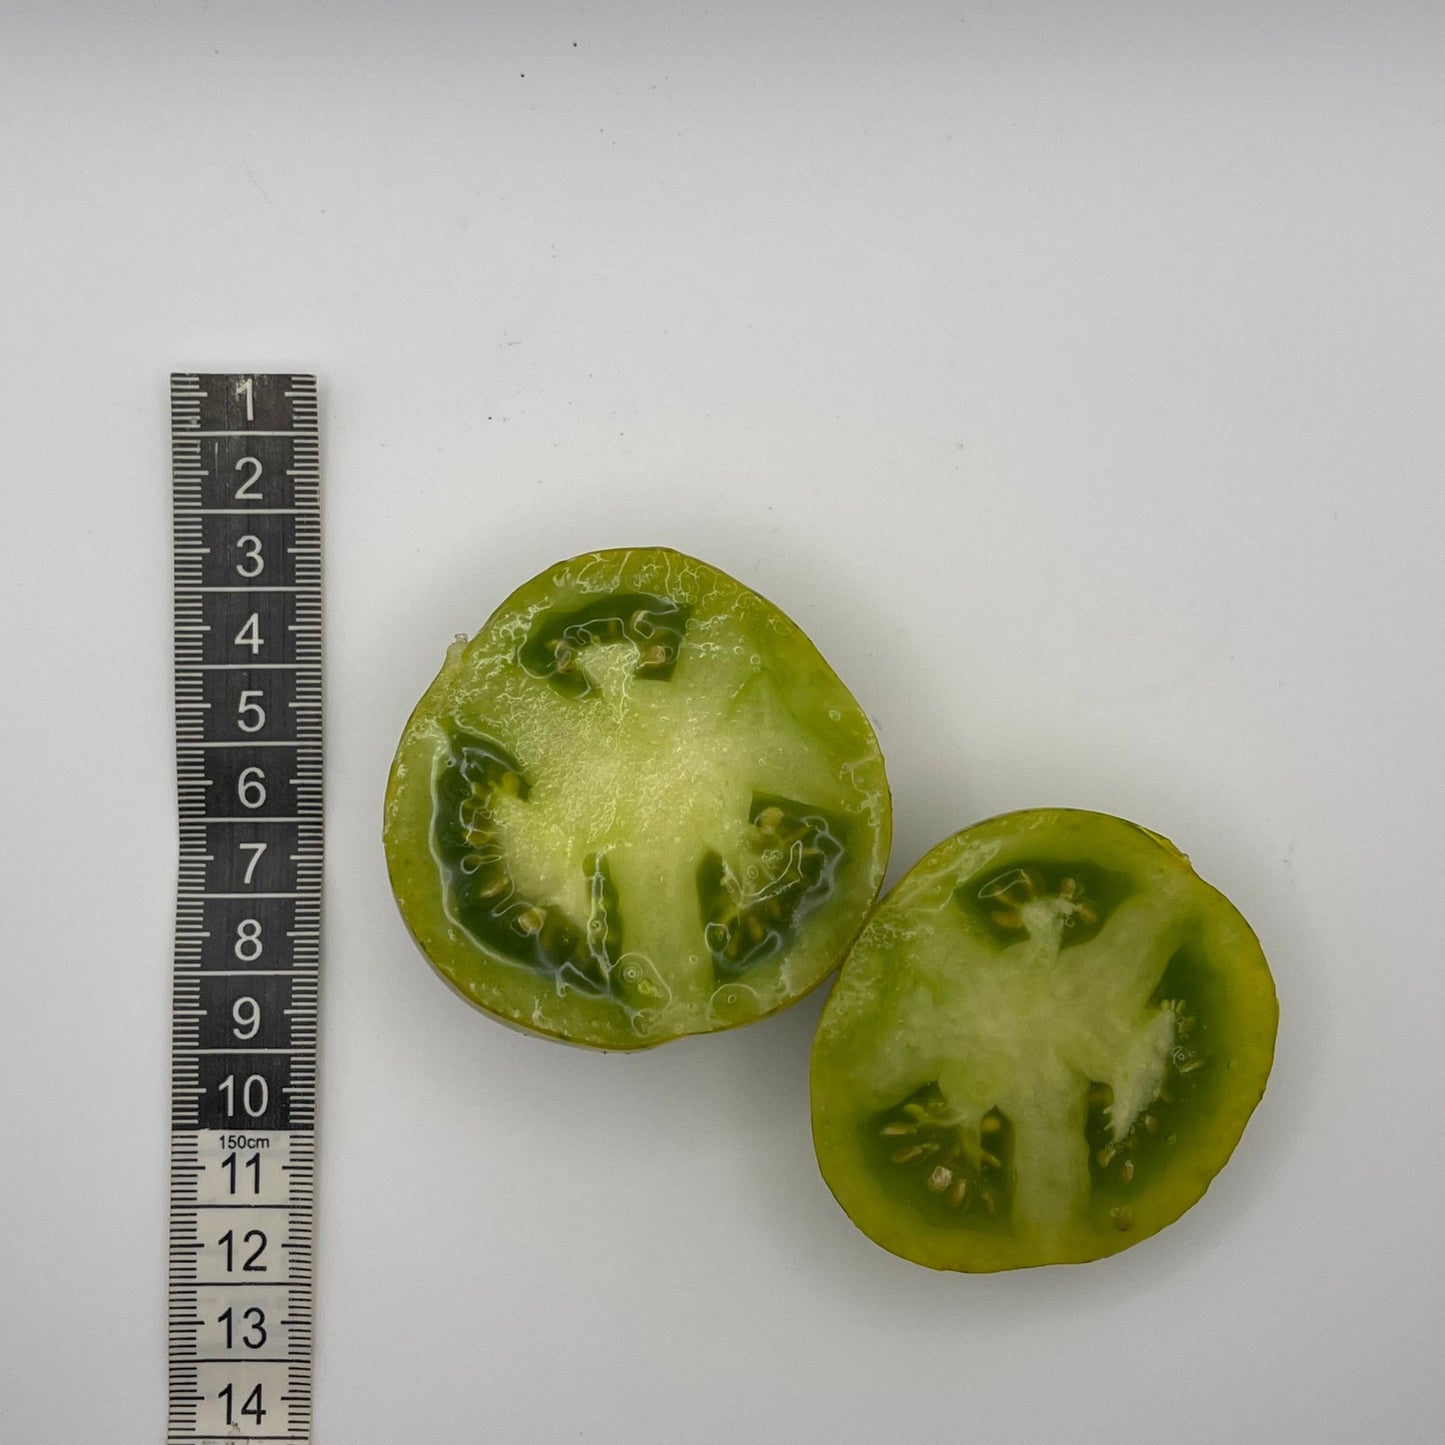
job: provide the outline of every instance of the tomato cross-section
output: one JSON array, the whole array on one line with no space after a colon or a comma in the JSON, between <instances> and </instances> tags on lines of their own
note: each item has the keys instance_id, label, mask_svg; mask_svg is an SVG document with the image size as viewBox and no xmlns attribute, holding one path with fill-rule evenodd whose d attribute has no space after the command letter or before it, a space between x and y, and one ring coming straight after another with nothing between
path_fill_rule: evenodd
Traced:
<instances>
[{"instance_id":1,"label":"tomato cross-section","mask_svg":"<svg viewBox=\"0 0 1445 1445\"><path fill-rule=\"evenodd\" d=\"M833 970L875 898L886 866L892 815L883 765L871 727L854 699L802 632L770 603L710 566L663 548L594 553L558 565L512 594L470 643L458 642L405 727L387 790L385 841L393 888L410 931L434 966L469 1001L504 1020L554 1037L608 1049L636 1048L751 1021L795 1001Z\"/></svg>"},{"instance_id":2,"label":"tomato cross-section","mask_svg":"<svg viewBox=\"0 0 1445 1445\"><path fill-rule=\"evenodd\" d=\"M1272 1059L1278 1010L1272 980L1255 936L1228 900L1196 876L1185 857L1163 838L1116 818L1071 809L1010 814L964 831L932 851L883 901L851 950L819 1025L812 1061L813 1133L823 1176L853 1221L886 1249L936 1268L976 1271L1091 1259L1116 1252L1168 1225L1198 1199L1232 1152L1264 1087Z\"/></svg>"}]
</instances>

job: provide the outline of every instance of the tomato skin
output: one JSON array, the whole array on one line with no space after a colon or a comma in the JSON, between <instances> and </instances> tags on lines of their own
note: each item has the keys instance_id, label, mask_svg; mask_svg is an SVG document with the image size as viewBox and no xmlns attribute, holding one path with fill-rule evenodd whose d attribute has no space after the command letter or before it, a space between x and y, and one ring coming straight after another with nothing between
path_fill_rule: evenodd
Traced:
<instances>
[{"instance_id":1,"label":"tomato skin","mask_svg":"<svg viewBox=\"0 0 1445 1445\"><path fill-rule=\"evenodd\" d=\"M631 1050L750 1022L795 1001L834 970L881 887L891 835L891 801L878 744L864 713L809 640L777 608L717 569L666 548L598 552L559 563L513 592L471 641L458 640L405 727L388 781L384 839L393 890L412 937L441 976L473 1006L523 1030L596 1049Z\"/></svg>"},{"instance_id":2,"label":"tomato skin","mask_svg":"<svg viewBox=\"0 0 1445 1445\"><path fill-rule=\"evenodd\" d=\"M989 819L938 845L881 901L846 958L815 1035L810 1077L814 1142L822 1175L843 1209L864 1233L899 1256L936 1269L978 1272L1092 1260L1116 1253L1172 1223L1199 1199L1229 1158L1264 1090L1273 1055L1278 1009L1272 978L1255 934L1227 898L1198 878L1184 854L1159 835L1117 818L1075 810L1031 810Z\"/></svg>"}]
</instances>

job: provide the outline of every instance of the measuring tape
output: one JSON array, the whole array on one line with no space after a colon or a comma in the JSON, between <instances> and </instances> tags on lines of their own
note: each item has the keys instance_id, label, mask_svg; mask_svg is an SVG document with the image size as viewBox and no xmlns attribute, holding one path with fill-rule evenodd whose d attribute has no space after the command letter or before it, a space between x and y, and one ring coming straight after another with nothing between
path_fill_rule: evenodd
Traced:
<instances>
[{"instance_id":1,"label":"measuring tape","mask_svg":"<svg viewBox=\"0 0 1445 1445\"><path fill-rule=\"evenodd\" d=\"M173 983L172 1118L169 1235L169 1445L225 1440L310 1441L316 1065L322 857L321 621L318 432L315 378L299 374L178 374L171 377L176 727L180 844Z\"/></svg>"}]
</instances>

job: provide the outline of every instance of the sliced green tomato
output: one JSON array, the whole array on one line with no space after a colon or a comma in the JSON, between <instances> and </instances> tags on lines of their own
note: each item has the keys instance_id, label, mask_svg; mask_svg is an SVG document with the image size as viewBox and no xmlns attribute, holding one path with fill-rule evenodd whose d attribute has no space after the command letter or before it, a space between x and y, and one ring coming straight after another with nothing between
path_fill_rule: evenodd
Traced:
<instances>
[{"instance_id":1,"label":"sliced green tomato","mask_svg":"<svg viewBox=\"0 0 1445 1445\"><path fill-rule=\"evenodd\" d=\"M795 1001L834 970L875 899L886 868L892 814L883 764L872 729L857 703L804 634L774 606L716 569L671 550L639 549L596 553L559 564L513 593L472 641L459 640L405 727L392 769L386 802L385 843L393 889L409 929L436 969L469 1001L500 1019L560 1039L606 1049L633 1049L752 1021Z\"/></svg>"},{"instance_id":2,"label":"sliced green tomato","mask_svg":"<svg viewBox=\"0 0 1445 1445\"><path fill-rule=\"evenodd\" d=\"M867 1235L896 1254L934 1268L976 1272L1089 1260L1117 1252L1169 1225L1198 1200L1229 1157L1266 1085L1278 1021L1275 989L1258 941L1232 903L1196 876L1187 858L1165 839L1123 820L1091 812L1036 810L1005 815L960 832L930 852L880 904L851 950L820 1021L811 1065L813 1132L822 1175L846 1212Z\"/></svg>"}]
</instances>

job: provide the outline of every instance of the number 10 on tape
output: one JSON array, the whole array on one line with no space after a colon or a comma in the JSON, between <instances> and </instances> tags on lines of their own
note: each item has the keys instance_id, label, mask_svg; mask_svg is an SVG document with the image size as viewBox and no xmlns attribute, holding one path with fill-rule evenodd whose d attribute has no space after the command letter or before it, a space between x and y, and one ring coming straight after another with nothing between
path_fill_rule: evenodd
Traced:
<instances>
[{"instance_id":1,"label":"number 10 on tape","mask_svg":"<svg viewBox=\"0 0 1445 1445\"><path fill-rule=\"evenodd\" d=\"M310 1441L316 1061L322 855L321 609L318 433L315 378L302 374L177 374L171 377L175 691L180 850L173 976L168 1445L227 1440Z\"/></svg>"}]
</instances>

